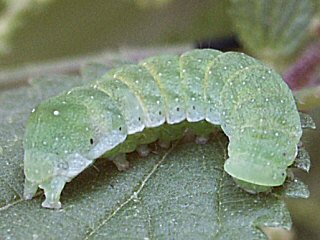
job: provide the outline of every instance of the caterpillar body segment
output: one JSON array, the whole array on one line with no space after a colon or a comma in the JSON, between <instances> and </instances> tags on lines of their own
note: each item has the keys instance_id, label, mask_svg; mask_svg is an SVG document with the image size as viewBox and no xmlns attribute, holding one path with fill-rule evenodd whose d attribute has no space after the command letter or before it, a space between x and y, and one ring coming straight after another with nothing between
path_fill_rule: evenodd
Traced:
<instances>
[{"instance_id":1,"label":"caterpillar body segment","mask_svg":"<svg viewBox=\"0 0 320 240\"><path fill-rule=\"evenodd\" d=\"M200 142L205 140L219 124L229 139L228 156L224 168L245 190L253 192L265 191L274 186L279 186L285 181L287 167L293 164L297 154L297 147L302 133L300 119L292 94L279 75L258 61L246 55L233 52L223 53L219 51L206 49L189 51L179 56L162 56L149 58L136 65L126 65L110 71L89 85L75 88L45 101L33 110L27 124L24 144L25 198L31 199L38 187L44 189L46 199L42 206L49 208L61 208L60 195L65 183L70 181L101 156L114 160L120 169L128 168L124 155L137 149L143 154L145 147L138 147L158 140L166 147L172 141L182 137L187 129L191 129L197 136Z\"/></svg>"}]
</instances>

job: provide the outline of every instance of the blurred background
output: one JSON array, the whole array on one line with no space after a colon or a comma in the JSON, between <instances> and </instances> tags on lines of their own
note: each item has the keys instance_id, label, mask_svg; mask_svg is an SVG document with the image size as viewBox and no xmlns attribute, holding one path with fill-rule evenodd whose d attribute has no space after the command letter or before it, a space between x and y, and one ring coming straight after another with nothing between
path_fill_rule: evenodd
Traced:
<instances>
[{"instance_id":1,"label":"blurred background","mask_svg":"<svg viewBox=\"0 0 320 240\"><path fill-rule=\"evenodd\" d=\"M27 83L30 78L53 73L77 73L85 63L92 62L134 61L148 55L161 52L182 52L188 49L198 47L211 47L223 50L241 50L260 59L278 70L295 93L300 109L311 114L319 129L304 133L304 144L312 158L312 167L309 174L298 172L309 187L311 193L309 199L287 200L294 223L292 232L270 230L269 235L276 239L320 239L320 168L319 161L320 151L318 139L320 138L320 1L316 0L159 0L118 0L114 1L94 0L0 0L0 91L17 88Z\"/></svg>"}]
</instances>

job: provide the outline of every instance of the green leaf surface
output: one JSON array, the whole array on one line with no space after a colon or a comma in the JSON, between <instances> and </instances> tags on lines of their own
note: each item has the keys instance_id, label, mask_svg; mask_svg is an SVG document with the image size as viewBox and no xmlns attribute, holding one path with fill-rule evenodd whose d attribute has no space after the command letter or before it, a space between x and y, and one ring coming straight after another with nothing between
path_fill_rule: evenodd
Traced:
<instances>
[{"instance_id":1,"label":"green leaf surface","mask_svg":"<svg viewBox=\"0 0 320 240\"><path fill-rule=\"evenodd\" d=\"M227 156L226 150L227 140L222 134L216 134L211 142L205 145L197 145L193 143L176 144L171 149L162 150L154 146L154 153L146 158L139 158L136 153L129 156L131 167L127 172L119 172L112 163L102 158L66 186L62 194L63 210L51 210L40 208L44 197L41 191L30 201L22 200L23 184L23 155L22 140L24 132L24 125L31 109L43 99L93 79L73 76L53 76L32 81L30 85L19 89L2 92L0 96L0 218L0 239L7 239L267 239L260 228L267 227L282 227L288 229L292 226L289 214L282 198L285 194L294 197L306 197L308 193L304 184L298 181L291 181L269 194L251 195L236 187L234 181L223 171L223 164ZM101 69L98 65L96 74L92 67L83 72L85 77L90 72L98 76Z\"/></svg>"},{"instance_id":2,"label":"green leaf surface","mask_svg":"<svg viewBox=\"0 0 320 240\"><path fill-rule=\"evenodd\" d=\"M297 0L263 0L259 1L253 0L231 0L231 15L236 31L245 47L253 54L271 63L276 63L272 61L279 61L278 57L282 58L294 53L301 45L307 36L308 27L314 14L314 0L305 0L301 1Z\"/></svg>"}]
</instances>

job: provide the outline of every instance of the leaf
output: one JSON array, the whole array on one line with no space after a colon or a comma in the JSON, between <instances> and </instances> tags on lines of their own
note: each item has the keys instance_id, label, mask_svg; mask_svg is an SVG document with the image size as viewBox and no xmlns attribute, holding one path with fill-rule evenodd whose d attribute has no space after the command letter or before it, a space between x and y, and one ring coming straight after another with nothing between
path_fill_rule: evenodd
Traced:
<instances>
[{"instance_id":1,"label":"leaf","mask_svg":"<svg viewBox=\"0 0 320 240\"><path fill-rule=\"evenodd\" d=\"M23 152L22 143L25 122L32 108L43 99L91 80L85 74L86 78L67 76L57 76L44 78L32 81L30 86L0 93L0 148L0 237L6 239L112 239L267 239L261 230L264 227L281 227L288 229L292 226L289 214L282 197L286 195L305 197L307 194L305 185L296 181L290 181L282 187L270 194L251 195L239 189L223 169L223 164L227 156L226 149L227 139L221 134L217 134L209 144L197 145L193 143L177 144L169 150L154 149L155 153L145 158L140 158L135 154L130 155L131 168L125 172L119 172L107 159L101 159L66 186L62 195L63 209L56 211L40 208L44 197L41 191L30 201L26 201L21 198L23 190ZM92 75L99 75L91 67ZM98 72L102 69L98 67Z\"/></svg>"},{"instance_id":2,"label":"leaf","mask_svg":"<svg viewBox=\"0 0 320 240\"><path fill-rule=\"evenodd\" d=\"M230 13L235 27L235 31L238 33L241 40L245 47L252 53L265 60L276 60L280 57L285 57L295 52L302 42L306 39L308 28L314 13L314 5L313 0L296 1L294 0L283 1L275 0L263 0L259 1L251 0L232 0L231 9Z\"/></svg>"}]
</instances>

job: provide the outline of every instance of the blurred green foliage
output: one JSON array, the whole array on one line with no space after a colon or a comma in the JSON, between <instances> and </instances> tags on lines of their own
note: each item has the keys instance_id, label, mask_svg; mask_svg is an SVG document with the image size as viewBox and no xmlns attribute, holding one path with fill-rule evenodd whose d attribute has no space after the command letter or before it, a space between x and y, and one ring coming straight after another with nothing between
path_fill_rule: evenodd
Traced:
<instances>
[{"instance_id":1,"label":"blurred green foliage","mask_svg":"<svg viewBox=\"0 0 320 240\"><path fill-rule=\"evenodd\" d=\"M128 46L140 46L167 45L175 43L188 42L205 38L224 36L231 33L231 23L226 12L228 5L228 1L214 1L210 0L194 1L188 0L156 1L167 3L158 7L141 7L141 4L151 2L147 0L134 1L130 0L119 0L115 1L95 0L90 1L84 0L18 0L6 1L2 0L2 5L6 5L0 17L0 67L5 67L33 61L38 61L97 52L106 49L122 48ZM15 9L13 13L9 14L10 10ZM6 27L1 30L1 25ZM15 8L12 5L20 5ZM24 3L24 7L20 6Z\"/></svg>"},{"instance_id":2,"label":"blurred green foliage","mask_svg":"<svg viewBox=\"0 0 320 240\"><path fill-rule=\"evenodd\" d=\"M238 33L242 43L247 50L254 55L268 63L279 70L283 70L292 60L292 55L296 53L310 37L308 33L309 28L316 13L316 0L310 0L297 1L291 0L262 0L258 1L254 0L231 0L231 16L233 20L236 32Z\"/></svg>"}]
</instances>

